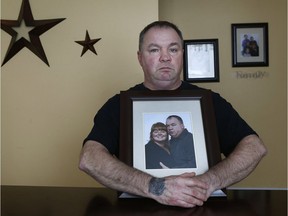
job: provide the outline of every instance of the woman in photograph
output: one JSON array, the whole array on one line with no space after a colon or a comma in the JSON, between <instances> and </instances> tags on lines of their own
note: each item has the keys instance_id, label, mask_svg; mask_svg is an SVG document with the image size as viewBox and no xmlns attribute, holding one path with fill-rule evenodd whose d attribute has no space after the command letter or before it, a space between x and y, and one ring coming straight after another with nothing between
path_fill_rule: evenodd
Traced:
<instances>
[{"instance_id":1,"label":"woman in photograph","mask_svg":"<svg viewBox=\"0 0 288 216\"><path fill-rule=\"evenodd\" d=\"M175 162L170 154L170 152L168 132L167 128L165 124L161 122L156 122L158 123L153 124L151 128L150 134L150 138L149 142L145 145L146 167L146 169L160 169L168 167L169 168L174 167Z\"/></svg>"}]
</instances>

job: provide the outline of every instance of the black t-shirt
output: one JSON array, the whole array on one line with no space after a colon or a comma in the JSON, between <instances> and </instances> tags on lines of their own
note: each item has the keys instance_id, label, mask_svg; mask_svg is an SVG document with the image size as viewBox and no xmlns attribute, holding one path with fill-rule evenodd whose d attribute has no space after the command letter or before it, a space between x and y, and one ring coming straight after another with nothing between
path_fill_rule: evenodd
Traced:
<instances>
[{"instance_id":1,"label":"black t-shirt","mask_svg":"<svg viewBox=\"0 0 288 216\"><path fill-rule=\"evenodd\" d=\"M240 116L232 106L231 104L221 97L218 93L212 92L212 97L215 114L216 122L217 129L221 152L226 156L230 154L238 143L245 137L252 134L257 134ZM120 123L120 94L116 94L116 95L109 99L102 107L97 113L94 118L94 125L91 131L87 137L84 141L84 143L89 140L93 140L98 142L104 145L108 149L110 153L119 156ZM195 85L186 82L182 82L181 86L176 90L189 90L202 89ZM145 87L143 83L135 86L128 90L145 91L152 91Z\"/></svg>"}]
</instances>

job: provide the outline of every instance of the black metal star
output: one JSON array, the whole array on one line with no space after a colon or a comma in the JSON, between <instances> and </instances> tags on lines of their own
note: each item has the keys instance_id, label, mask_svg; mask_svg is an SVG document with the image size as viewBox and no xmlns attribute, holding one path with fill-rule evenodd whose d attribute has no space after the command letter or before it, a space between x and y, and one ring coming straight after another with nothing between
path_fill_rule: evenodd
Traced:
<instances>
[{"instance_id":1,"label":"black metal star","mask_svg":"<svg viewBox=\"0 0 288 216\"><path fill-rule=\"evenodd\" d=\"M1 28L10 35L12 36L7 52L3 61L2 66L6 63L15 55L22 49L25 47L31 51L49 66L49 64L43 48L39 36L41 35L65 19L65 18L54 19L44 20L34 20L31 9L30 5L29 0L22 0L22 3L18 18L18 20L1 20ZM35 27L29 31L29 35L30 41L23 37L16 41L18 33L12 27L20 27L21 23L24 19L26 27Z\"/></svg>"},{"instance_id":2,"label":"black metal star","mask_svg":"<svg viewBox=\"0 0 288 216\"><path fill-rule=\"evenodd\" d=\"M98 42L98 41L102 39L100 38L94 39L90 39L90 37L88 32L86 29L86 33L85 40L83 41L74 41L77 43L83 46L83 51L82 49L81 58L85 52L86 54L86 52L88 49L93 52L93 53L97 55L97 53L94 47L94 44Z\"/></svg>"}]
</instances>

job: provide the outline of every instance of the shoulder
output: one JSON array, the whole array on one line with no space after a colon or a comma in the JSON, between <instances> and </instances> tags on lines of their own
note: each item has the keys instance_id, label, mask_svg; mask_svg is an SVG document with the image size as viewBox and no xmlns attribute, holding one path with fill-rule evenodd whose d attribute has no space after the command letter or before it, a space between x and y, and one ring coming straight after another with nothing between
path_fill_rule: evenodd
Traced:
<instances>
[{"instance_id":1,"label":"shoulder","mask_svg":"<svg viewBox=\"0 0 288 216\"><path fill-rule=\"evenodd\" d=\"M204 91L204 88L201 88L196 85L189 83L185 81L182 81L181 86L180 85L179 90L190 90L203 89Z\"/></svg>"},{"instance_id":2,"label":"shoulder","mask_svg":"<svg viewBox=\"0 0 288 216\"><path fill-rule=\"evenodd\" d=\"M146 151L150 152L153 151L151 152L155 152L155 148L158 147L151 141L149 141L145 146L145 151L148 152Z\"/></svg>"},{"instance_id":3,"label":"shoulder","mask_svg":"<svg viewBox=\"0 0 288 216\"><path fill-rule=\"evenodd\" d=\"M193 136L191 132L190 132L185 128L183 132L182 131L182 135L183 139L193 139Z\"/></svg>"},{"instance_id":4,"label":"shoulder","mask_svg":"<svg viewBox=\"0 0 288 216\"><path fill-rule=\"evenodd\" d=\"M120 93L118 93L108 99L106 103L105 102L104 106L111 106L120 105ZM142 84L138 84L132 87L131 87L127 90L125 91L136 90L145 90L145 88L143 84L141 83Z\"/></svg>"},{"instance_id":5,"label":"shoulder","mask_svg":"<svg viewBox=\"0 0 288 216\"><path fill-rule=\"evenodd\" d=\"M202 90L211 92L212 99L214 106L223 106L230 105L219 93L215 92L210 89L203 88L193 84L183 81L180 87L180 90Z\"/></svg>"}]
</instances>

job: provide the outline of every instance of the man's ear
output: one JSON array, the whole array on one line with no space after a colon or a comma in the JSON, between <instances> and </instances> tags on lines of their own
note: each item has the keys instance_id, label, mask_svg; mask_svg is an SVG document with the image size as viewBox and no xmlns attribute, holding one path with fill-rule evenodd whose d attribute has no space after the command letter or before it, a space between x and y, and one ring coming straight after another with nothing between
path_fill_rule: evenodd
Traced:
<instances>
[{"instance_id":1,"label":"man's ear","mask_svg":"<svg viewBox=\"0 0 288 216\"><path fill-rule=\"evenodd\" d=\"M142 59L141 61L142 57L141 55L142 55L140 51L137 51L137 56L139 64L142 66Z\"/></svg>"}]
</instances>

